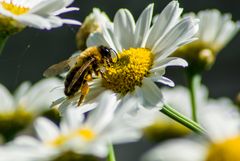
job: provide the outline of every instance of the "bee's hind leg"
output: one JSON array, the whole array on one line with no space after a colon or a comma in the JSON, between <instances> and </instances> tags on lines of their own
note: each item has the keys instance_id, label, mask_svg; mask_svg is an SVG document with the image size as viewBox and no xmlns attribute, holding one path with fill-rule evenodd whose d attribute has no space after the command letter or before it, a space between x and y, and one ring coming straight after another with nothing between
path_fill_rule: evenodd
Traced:
<instances>
[{"instance_id":1,"label":"bee's hind leg","mask_svg":"<svg viewBox=\"0 0 240 161\"><path fill-rule=\"evenodd\" d=\"M80 106L80 105L84 99L87 94L88 94L89 90L89 86L87 82L88 81L85 81L81 88L81 95L78 102L78 106Z\"/></svg>"}]
</instances>

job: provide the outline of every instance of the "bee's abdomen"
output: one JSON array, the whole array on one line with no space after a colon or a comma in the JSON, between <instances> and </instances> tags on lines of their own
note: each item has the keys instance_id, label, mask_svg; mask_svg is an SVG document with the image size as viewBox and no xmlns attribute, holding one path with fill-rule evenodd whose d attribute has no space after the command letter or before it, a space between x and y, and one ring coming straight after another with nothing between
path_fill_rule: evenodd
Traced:
<instances>
[{"instance_id":1,"label":"bee's abdomen","mask_svg":"<svg viewBox=\"0 0 240 161\"><path fill-rule=\"evenodd\" d=\"M64 92L66 96L73 96L81 87L84 81L84 79L86 75L88 70L83 71L83 73L78 77L76 82L72 85L70 87L71 82L72 84L73 79L77 73L78 71L81 67L76 67L72 69L71 69L67 75L65 79L65 87Z\"/></svg>"}]
</instances>

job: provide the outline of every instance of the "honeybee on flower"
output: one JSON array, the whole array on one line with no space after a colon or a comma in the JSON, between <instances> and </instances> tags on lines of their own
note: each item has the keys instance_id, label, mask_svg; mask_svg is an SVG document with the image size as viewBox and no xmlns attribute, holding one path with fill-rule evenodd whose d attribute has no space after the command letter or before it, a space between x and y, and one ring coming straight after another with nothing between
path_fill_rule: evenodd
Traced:
<instances>
[{"instance_id":1,"label":"honeybee on flower","mask_svg":"<svg viewBox=\"0 0 240 161\"><path fill-rule=\"evenodd\" d=\"M171 1L162 12L155 23L151 27L153 8L154 4L151 4L145 8L136 23L135 22L130 12L126 9L120 9L116 14L112 25L107 25L102 28L102 33L94 33L90 35L87 41L87 46L90 47L103 45L116 51L117 55L113 59L113 63L109 65L105 64L101 77L92 80L89 84L90 91L86 97L85 103L90 100L93 102L95 98L106 90L110 90L114 92L120 100L126 96L137 98L140 105L149 108L156 107L160 109L162 104L162 95L160 89L153 82L160 82L174 87L174 83L169 79L164 76L166 66L187 66L187 62L181 58L171 57L167 57L180 46L190 42L196 40L195 34L198 30L198 20L190 17L179 19L182 12L177 1ZM55 102L61 102L60 109L70 104L77 104L77 99L81 94L81 90L71 98L61 98Z\"/></svg>"}]
</instances>

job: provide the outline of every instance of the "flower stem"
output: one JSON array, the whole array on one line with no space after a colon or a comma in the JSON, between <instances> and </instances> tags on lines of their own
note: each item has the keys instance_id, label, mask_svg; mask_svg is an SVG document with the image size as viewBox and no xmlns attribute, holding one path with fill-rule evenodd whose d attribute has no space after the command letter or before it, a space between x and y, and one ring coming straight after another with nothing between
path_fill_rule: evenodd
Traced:
<instances>
[{"instance_id":1,"label":"flower stem","mask_svg":"<svg viewBox=\"0 0 240 161\"><path fill-rule=\"evenodd\" d=\"M164 104L163 108L159 111L161 112L168 116L174 120L178 122L187 127L193 131L199 134L206 134L205 130L197 123L193 121L190 119L189 119L172 108L170 105Z\"/></svg>"},{"instance_id":2,"label":"flower stem","mask_svg":"<svg viewBox=\"0 0 240 161\"><path fill-rule=\"evenodd\" d=\"M188 75L188 87L190 96L192 111L192 119L196 122L198 122L197 117L197 109L196 94L197 89L199 89L200 84L201 80L201 76L200 75L193 72L189 72L187 73Z\"/></svg>"},{"instance_id":3,"label":"flower stem","mask_svg":"<svg viewBox=\"0 0 240 161\"><path fill-rule=\"evenodd\" d=\"M9 37L4 37L0 36L0 56L2 52L2 50L3 50L8 38Z\"/></svg>"},{"instance_id":4,"label":"flower stem","mask_svg":"<svg viewBox=\"0 0 240 161\"><path fill-rule=\"evenodd\" d=\"M107 161L116 161L115 156L114 148L112 144L110 144L109 147L109 152Z\"/></svg>"}]
</instances>

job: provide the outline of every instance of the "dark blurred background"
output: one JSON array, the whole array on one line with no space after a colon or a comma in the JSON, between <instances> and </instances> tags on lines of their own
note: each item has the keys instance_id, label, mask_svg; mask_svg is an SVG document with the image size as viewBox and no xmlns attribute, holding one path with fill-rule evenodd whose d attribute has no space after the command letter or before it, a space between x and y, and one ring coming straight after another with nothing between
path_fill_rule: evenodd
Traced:
<instances>
[{"instance_id":1,"label":"dark blurred background","mask_svg":"<svg viewBox=\"0 0 240 161\"><path fill-rule=\"evenodd\" d=\"M75 37L78 27L65 25L66 26L48 31L44 30L31 29L29 28L18 34L11 37L8 42L0 58L0 82L6 86L12 91L23 81L28 80L35 82L42 78L42 73L48 66L67 58L76 50ZM204 73L203 83L209 87L211 97L216 97L227 96L233 99L240 90L240 47L240 33L219 53L216 63L210 71ZM65 17L73 18L82 21L91 12L93 7L97 7L106 12L109 16L112 19L116 11L120 8L128 8L133 14L136 20L144 8L150 3L155 3L154 14L158 13L171 1L167 0L120 0L116 1L112 0L76 0L73 6L79 6L81 11L63 15ZM240 4L240 0L179 0L180 4L184 9L184 12L197 11L205 9L217 8L223 13L228 12L232 14L234 20L240 20L240 12L239 8ZM144 140L138 143L123 145L117 147L117 161L137 161L142 154L153 144ZM182 69L173 67L167 70L167 76L176 82L176 84L185 84L184 74Z\"/></svg>"}]
</instances>

